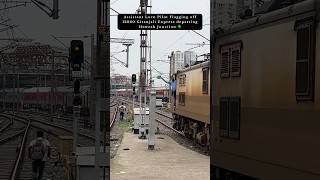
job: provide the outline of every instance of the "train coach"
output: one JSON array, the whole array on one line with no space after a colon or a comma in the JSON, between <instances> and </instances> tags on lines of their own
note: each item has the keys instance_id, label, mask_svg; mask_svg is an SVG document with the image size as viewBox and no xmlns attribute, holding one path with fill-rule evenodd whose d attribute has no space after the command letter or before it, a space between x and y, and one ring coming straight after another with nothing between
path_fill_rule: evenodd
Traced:
<instances>
[{"instance_id":1,"label":"train coach","mask_svg":"<svg viewBox=\"0 0 320 180\"><path fill-rule=\"evenodd\" d=\"M209 89L210 85L209 66L209 60L201 63L194 65L177 72L176 75L176 106L174 109L173 103L174 105L173 98L171 98L171 111L174 119L174 123L173 127L177 130L183 132L187 138L196 139L198 143L209 147L209 142L210 136L209 132L210 128L210 93Z\"/></svg>"},{"instance_id":2,"label":"train coach","mask_svg":"<svg viewBox=\"0 0 320 180\"><path fill-rule=\"evenodd\" d=\"M211 167L213 179L221 180L232 179L258 179L269 180L282 179L299 180L303 179L314 180L320 180L320 163L319 159L320 145L320 30L319 22L320 18L320 2L316 0L307 0L296 4L260 15L256 16L215 33L215 55L212 67L212 93L211 145Z\"/></svg>"},{"instance_id":3,"label":"train coach","mask_svg":"<svg viewBox=\"0 0 320 180\"><path fill-rule=\"evenodd\" d=\"M28 88L12 89L6 89L4 94L3 90L0 93L2 98L0 98L0 104L2 107L3 103L1 102L5 101L5 105L8 110L14 107L17 107L25 109L35 109L37 108L44 111L50 111L51 105L52 104L54 105L53 109L58 109L63 108L66 113L72 113L73 105L73 87L65 87L57 87L57 91L52 94L51 91L51 87ZM81 86L80 90L81 92L82 103L81 114L85 116L89 116L89 86Z\"/></svg>"}]
</instances>

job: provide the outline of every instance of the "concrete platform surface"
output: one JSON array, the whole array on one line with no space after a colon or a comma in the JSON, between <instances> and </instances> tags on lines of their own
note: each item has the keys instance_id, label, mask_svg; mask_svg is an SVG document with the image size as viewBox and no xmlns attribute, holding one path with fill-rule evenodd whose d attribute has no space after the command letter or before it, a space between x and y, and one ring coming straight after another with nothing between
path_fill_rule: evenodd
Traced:
<instances>
[{"instance_id":1,"label":"concrete platform surface","mask_svg":"<svg viewBox=\"0 0 320 180\"><path fill-rule=\"evenodd\" d=\"M125 133L122 142L114 159L111 160L111 180L130 180L134 179L145 180L210 180L210 157L198 153L190 150L180 145L166 135L156 135L156 144L154 152L147 149L147 145L148 139L144 140L138 139L138 135L129 133ZM162 136L165 139L157 139ZM129 150L124 150L122 149L129 148Z\"/></svg>"}]
</instances>

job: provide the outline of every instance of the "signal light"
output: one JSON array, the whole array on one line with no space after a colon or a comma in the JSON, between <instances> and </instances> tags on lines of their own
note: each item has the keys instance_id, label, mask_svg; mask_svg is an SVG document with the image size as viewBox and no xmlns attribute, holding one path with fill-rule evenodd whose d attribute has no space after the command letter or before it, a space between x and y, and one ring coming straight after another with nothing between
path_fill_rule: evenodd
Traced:
<instances>
[{"instance_id":1,"label":"signal light","mask_svg":"<svg viewBox=\"0 0 320 180\"><path fill-rule=\"evenodd\" d=\"M79 94L80 92L80 81L78 80L77 79L74 83L74 94Z\"/></svg>"},{"instance_id":2,"label":"signal light","mask_svg":"<svg viewBox=\"0 0 320 180\"><path fill-rule=\"evenodd\" d=\"M72 66L73 71L81 71L81 65L84 61L84 52L83 41L79 40L73 40L71 41L70 50L70 55L69 59Z\"/></svg>"},{"instance_id":3,"label":"signal light","mask_svg":"<svg viewBox=\"0 0 320 180\"><path fill-rule=\"evenodd\" d=\"M136 80L136 74L132 74L132 83L135 84Z\"/></svg>"}]
</instances>

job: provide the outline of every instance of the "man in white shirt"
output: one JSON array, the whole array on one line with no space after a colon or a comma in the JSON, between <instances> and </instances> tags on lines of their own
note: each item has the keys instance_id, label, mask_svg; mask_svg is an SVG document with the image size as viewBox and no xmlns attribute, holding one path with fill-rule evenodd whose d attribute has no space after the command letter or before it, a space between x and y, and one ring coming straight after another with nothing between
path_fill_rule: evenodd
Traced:
<instances>
[{"instance_id":1,"label":"man in white shirt","mask_svg":"<svg viewBox=\"0 0 320 180\"><path fill-rule=\"evenodd\" d=\"M123 102L121 106L119 106L120 115L120 119L123 120L125 112L126 112L126 105L125 107Z\"/></svg>"},{"instance_id":2,"label":"man in white shirt","mask_svg":"<svg viewBox=\"0 0 320 180\"><path fill-rule=\"evenodd\" d=\"M42 131L38 131L37 134L37 138L31 141L28 147L28 155L31 160L32 158L32 176L33 180L41 180L42 178L45 165L45 163L50 157L50 144L48 140L43 138L43 133Z\"/></svg>"}]
</instances>

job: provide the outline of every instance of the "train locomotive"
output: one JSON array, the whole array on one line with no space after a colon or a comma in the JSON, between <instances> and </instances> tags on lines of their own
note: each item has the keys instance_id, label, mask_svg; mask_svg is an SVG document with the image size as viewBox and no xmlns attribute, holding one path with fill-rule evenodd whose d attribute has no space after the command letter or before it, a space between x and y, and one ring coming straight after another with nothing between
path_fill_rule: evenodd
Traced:
<instances>
[{"instance_id":1,"label":"train locomotive","mask_svg":"<svg viewBox=\"0 0 320 180\"><path fill-rule=\"evenodd\" d=\"M212 179L223 180L231 179L296 180L300 179L320 180L320 163L319 159L320 145L320 53L320 2L316 0L306 0L295 4L255 16L222 30L215 31L214 57L211 66L212 87L211 92L211 143L210 151L211 175Z\"/></svg>"},{"instance_id":2,"label":"train locomotive","mask_svg":"<svg viewBox=\"0 0 320 180\"><path fill-rule=\"evenodd\" d=\"M186 68L180 71L175 74L176 80L176 107L174 107L174 99L175 98L171 97L171 107L170 107L174 120L173 127L177 130L183 132L185 136L191 139L195 139L199 144L209 147L209 142L210 136L209 132L210 128L210 93L209 89L210 85L209 65L209 61L204 61L192 66Z\"/></svg>"}]
</instances>

